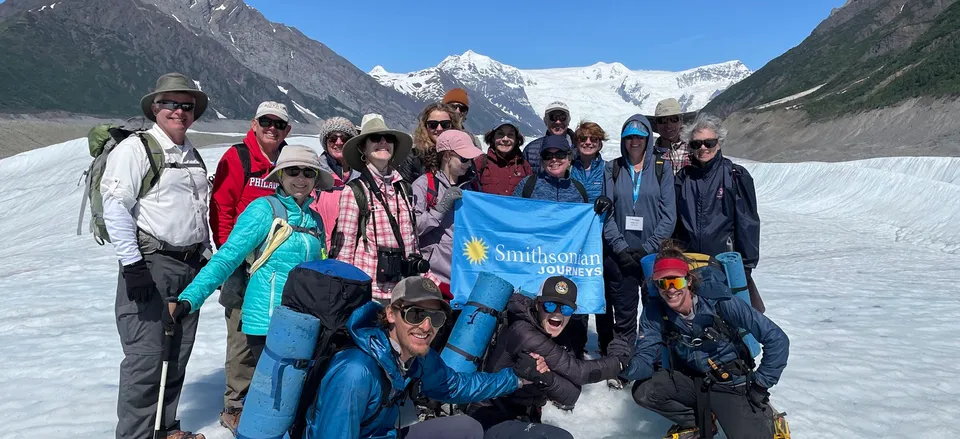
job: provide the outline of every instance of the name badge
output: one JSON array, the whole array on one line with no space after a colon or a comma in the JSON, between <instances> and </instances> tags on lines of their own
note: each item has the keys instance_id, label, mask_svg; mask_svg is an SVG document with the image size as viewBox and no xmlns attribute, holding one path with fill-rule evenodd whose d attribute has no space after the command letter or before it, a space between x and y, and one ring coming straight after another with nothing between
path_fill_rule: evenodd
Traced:
<instances>
[{"instance_id":1,"label":"name badge","mask_svg":"<svg viewBox=\"0 0 960 439\"><path fill-rule=\"evenodd\" d=\"M643 231L643 217L627 216L626 219L625 229L632 231Z\"/></svg>"}]
</instances>

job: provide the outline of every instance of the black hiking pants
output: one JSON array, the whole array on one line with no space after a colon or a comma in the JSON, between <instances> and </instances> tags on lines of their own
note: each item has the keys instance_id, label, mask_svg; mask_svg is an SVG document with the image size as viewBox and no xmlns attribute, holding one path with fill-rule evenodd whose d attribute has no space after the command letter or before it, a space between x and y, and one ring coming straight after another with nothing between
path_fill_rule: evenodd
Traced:
<instances>
[{"instance_id":1,"label":"black hiking pants","mask_svg":"<svg viewBox=\"0 0 960 439\"><path fill-rule=\"evenodd\" d=\"M185 261L160 253L144 254L144 259L160 294L143 303L137 303L128 299L121 266L118 282L115 309L116 322L124 357L120 365L116 439L140 439L152 437L158 400L162 365L162 344L164 335L161 317L161 312L168 312L165 298L178 296L193 279L199 270L202 256L198 255ZM187 364L192 351L199 315L199 310L182 317L172 339L163 405L161 429L167 431L180 429L176 415Z\"/></svg>"},{"instance_id":2,"label":"black hiking pants","mask_svg":"<svg viewBox=\"0 0 960 439\"><path fill-rule=\"evenodd\" d=\"M604 281L607 310L606 314L596 316L596 323L598 338L598 343L601 354L606 355L606 348L615 336L622 338L632 344L637 341L640 298L640 288L642 273L623 273L615 257L607 256L604 262Z\"/></svg>"},{"instance_id":3,"label":"black hiking pants","mask_svg":"<svg viewBox=\"0 0 960 439\"><path fill-rule=\"evenodd\" d=\"M547 424L509 420L496 425L487 430L484 435L484 439L574 439L573 435L562 428Z\"/></svg>"},{"instance_id":4,"label":"black hiking pants","mask_svg":"<svg viewBox=\"0 0 960 439\"><path fill-rule=\"evenodd\" d=\"M699 391L692 378L678 371L673 371L673 379L667 370L659 370L647 381L638 381L633 388L633 397L637 404L663 416L684 428L696 428L695 413ZM712 411L727 437L731 439L770 439L774 436L773 409L768 406L763 410L756 408L749 403L746 394L747 385L735 386L716 384L711 387L709 398Z\"/></svg>"}]
</instances>

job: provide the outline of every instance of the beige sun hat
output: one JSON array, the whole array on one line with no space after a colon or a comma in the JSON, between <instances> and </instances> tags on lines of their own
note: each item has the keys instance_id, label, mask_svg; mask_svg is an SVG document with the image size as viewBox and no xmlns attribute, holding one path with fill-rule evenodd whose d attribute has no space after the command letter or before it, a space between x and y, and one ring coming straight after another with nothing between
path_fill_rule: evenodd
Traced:
<instances>
[{"instance_id":1,"label":"beige sun hat","mask_svg":"<svg viewBox=\"0 0 960 439\"><path fill-rule=\"evenodd\" d=\"M377 114L369 114L364 116L361 126L360 133L347 141L343 148L343 153L344 157L351 169L361 170L366 168L366 161L362 158L361 149L365 142L367 136L373 134L390 134L396 137L397 140L394 146L394 151L389 163L390 167L396 169L399 164L403 162L412 150L413 140L411 136L405 132L388 128L382 116Z\"/></svg>"},{"instance_id":2,"label":"beige sun hat","mask_svg":"<svg viewBox=\"0 0 960 439\"><path fill-rule=\"evenodd\" d=\"M333 176L328 172L323 170L320 165L317 153L311 148L303 145L287 145L282 148L275 167L264 179L268 182L280 183L280 170L290 167L306 167L314 169L318 172L318 176L315 187L321 190L331 188L334 183Z\"/></svg>"},{"instance_id":3,"label":"beige sun hat","mask_svg":"<svg viewBox=\"0 0 960 439\"><path fill-rule=\"evenodd\" d=\"M196 106L194 110L194 121L200 118L207 108L208 102L208 98L206 94L198 89L193 82L183 74L174 72L162 75L157 81L156 86L154 91L142 97L140 104L144 115L151 121L156 122L156 118L151 109L154 100L159 94L177 92L190 94L196 99Z\"/></svg>"}]
</instances>

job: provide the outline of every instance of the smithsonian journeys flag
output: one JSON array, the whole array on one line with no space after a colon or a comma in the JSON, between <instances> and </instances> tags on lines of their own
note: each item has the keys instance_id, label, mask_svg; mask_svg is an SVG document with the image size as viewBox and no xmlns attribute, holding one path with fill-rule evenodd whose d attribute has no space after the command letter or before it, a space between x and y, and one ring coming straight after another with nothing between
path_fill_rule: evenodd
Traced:
<instances>
[{"instance_id":1,"label":"smithsonian journeys flag","mask_svg":"<svg viewBox=\"0 0 960 439\"><path fill-rule=\"evenodd\" d=\"M489 272L502 278L532 297L538 295L542 283L548 277L560 274L569 278L578 286L577 314L596 314L606 312L603 283L602 238L602 217L597 215L590 203L563 203L465 191L455 211L451 281L451 291L455 296L451 304L456 309L462 309L481 272Z\"/></svg>"}]
</instances>

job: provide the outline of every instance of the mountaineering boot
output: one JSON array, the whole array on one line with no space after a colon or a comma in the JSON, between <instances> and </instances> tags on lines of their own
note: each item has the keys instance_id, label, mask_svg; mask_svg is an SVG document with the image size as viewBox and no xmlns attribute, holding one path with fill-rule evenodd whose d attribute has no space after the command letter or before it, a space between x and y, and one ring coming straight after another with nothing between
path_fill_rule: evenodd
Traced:
<instances>
[{"instance_id":1,"label":"mountaineering boot","mask_svg":"<svg viewBox=\"0 0 960 439\"><path fill-rule=\"evenodd\" d=\"M233 436L237 436L237 430L242 410L241 408L229 408L222 411L219 419L220 425L229 430Z\"/></svg>"},{"instance_id":2,"label":"mountaineering boot","mask_svg":"<svg viewBox=\"0 0 960 439\"><path fill-rule=\"evenodd\" d=\"M791 439L790 433L789 426L785 418L786 414L785 412L777 412L774 408L774 428L775 430L774 439ZM771 409L774 407L770 404Z\"/></svg>"},{"instance_id":3,"label":"mountaineering boot","mask_svg":"<svg viewBox=\"0 0 960 439\"><path fill-rule=\"evenodd\" d=\"M671 427L663 438L664 439L699 439L700 436L698 428L695 427L685 428L675 424Z\"/></svg>"},{"instance_id":4,"label":"mountaineering boot","mask_svg":"<svg viewBox=\"0 0 960 439\"><path fill-rule=\"evenodd\" d=\"M205 439L204 434L188 432L180 430L169 431L165 437L167 439Z\"/></svg>"},{"instance_id":5,"label":"mountaineering boot","mask_svg":"<svg viewBox=\"0 0 960 439\"><path fill-rule=\"evenodd\" d=\"M616 378L607 379L606 383L608 387L615 390L619 390L623 389L628 382L627 380L618 377Z\"/></svg>"}]
</instances>

